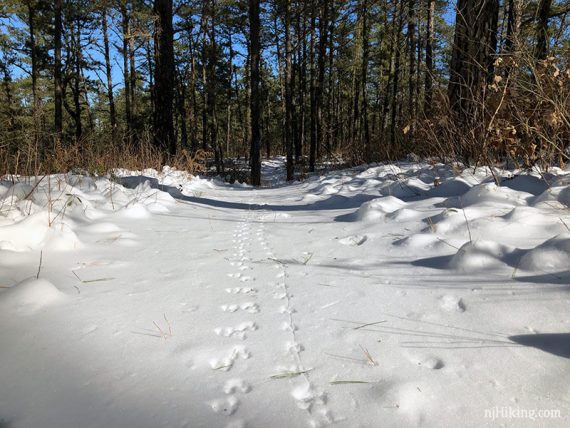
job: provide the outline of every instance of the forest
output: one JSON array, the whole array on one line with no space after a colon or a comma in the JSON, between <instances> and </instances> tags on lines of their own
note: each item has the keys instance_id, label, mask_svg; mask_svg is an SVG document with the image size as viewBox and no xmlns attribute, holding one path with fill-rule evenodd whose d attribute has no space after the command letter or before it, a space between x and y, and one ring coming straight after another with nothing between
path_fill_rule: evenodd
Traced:
<instances>
[{"instance_id":1,"label":"forest","mask_svg":"<svg viewBox=\"0 0 570 428\"><path fill-rule=\"evenodd\" d=\"M552 0L459 0L455 3L436 0L272 0L268 1L190 0L5 0L0 7L0 158L2 173L35 174L77 169L102 174L118 167L148 167L169 164L195 172L213 168L218 173L259 185L261 157L286 155L287 179L315 171L322 163L356 164L404 157L408 154L481 165L502 162L515 166L562 165L568 160L570 143L570 2Z\"/></svg>"},{"instance_id":2,"label":"forest","mask_svg":"<svg viewBox=\"0 0 570 428\"><path fill-rule=\"evenodd\" d=\"M259 428L570 427L570 0L0 0L0 428Z\"/></svg>"}]
</instances>

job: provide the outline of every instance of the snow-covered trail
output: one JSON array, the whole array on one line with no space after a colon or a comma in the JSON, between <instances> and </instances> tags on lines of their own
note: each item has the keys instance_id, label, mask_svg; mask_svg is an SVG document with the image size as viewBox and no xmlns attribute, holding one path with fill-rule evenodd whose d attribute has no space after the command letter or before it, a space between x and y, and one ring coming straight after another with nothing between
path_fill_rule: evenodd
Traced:
<instances>
[{"instance_id":1,"label":"snow-covered trail","mask_svg":"<svg viewBox=\"0 0 570 428\"><path fill-rule=\"evenodd\" d=\"M568 426L570 350L568 251L567 174L547 191L530 176L504 187L491 192L485 172L457 177L446 168L383 166L316 177L303 183L264 189L232 187L203 180L161 179L175 199L144 184L134 190L81 188L81 203L93 209L68 212L66 220L75 235L53 236L27 251L0 250L0 284L9 288L0 292L0 427L274 427L333 426L346 427L455 426ZM555 418L500 416L512 411L559 411ZM39 249L43 249L39 281L20 282L38 272ZM426 185L436 177L445 181L441 186Z\"/></svg>"}]
</instances>

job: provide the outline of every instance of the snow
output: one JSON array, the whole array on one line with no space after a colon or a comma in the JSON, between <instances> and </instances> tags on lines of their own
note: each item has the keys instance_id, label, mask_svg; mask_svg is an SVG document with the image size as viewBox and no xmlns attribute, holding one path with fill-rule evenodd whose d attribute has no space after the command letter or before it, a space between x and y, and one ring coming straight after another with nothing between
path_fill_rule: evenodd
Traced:
<instances>
[{"instance_id":1,"label":"snow","mask_svg":"<svg viewBox=\"0 0 570 428\"><path fill-rule=\"evenodd\" d=\"M286 185L282 157L264 163L264 189L195 177L177 170L116 171L113 177L93 178L69 173L41 178L5 177L0 183L0 427L267 427L538 426L567 427L570 423L570 294L570 171L553 168L549 171L493 171L502 181L498 187L489 168L465 169L434 163L377 164L324 174ZM522 411L555 410L552 418L488 416L494 408Z\"/></svg>"}]
</instances>

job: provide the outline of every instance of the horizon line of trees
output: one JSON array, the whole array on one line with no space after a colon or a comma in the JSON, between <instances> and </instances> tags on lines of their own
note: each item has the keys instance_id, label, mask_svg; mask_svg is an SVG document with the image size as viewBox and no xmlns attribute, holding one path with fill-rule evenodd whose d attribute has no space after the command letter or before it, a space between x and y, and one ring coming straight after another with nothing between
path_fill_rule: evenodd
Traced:
<instances>
[{"instance_id":1,"label":"horizon line of trees","mask_svg":"<svg viewBox=\"0 0 570 428\"><path fill-rule=\"evenodd\" d=\"M485 142L498 124L508 128L514 120L501 113L522 86L537 85L541 67L567 70L570 51L569 22L570 2L551 0L458 0L455 6L441 0L266 0L53 0L8 0L0 8L0 150L16 154L30 138L41 156L50 156L56 148L77 145L87 151L87 143L131 147L148 143L172 157L182 150L192 154L199 151L212 152L217 173L224 172L229 158L243 157L250 161L252 184L260 185L261 155L286 154L288 180L293 179L296 165L314 171L319 159L334 158L338 153L364 163L380 158L400 147L419 152L426 130L453 140L463 137L436 128L446 116L457 129ZM564 154L568 146L566 106L556 109L565 130L556 133L557 150ZM525 136L518 121L512 129ZM541 144L540 137L532 136L532 144ZM462 147L466 158L474 154ZM513 137L500 136L502 143Z\"/></svg>"}]
</instances>

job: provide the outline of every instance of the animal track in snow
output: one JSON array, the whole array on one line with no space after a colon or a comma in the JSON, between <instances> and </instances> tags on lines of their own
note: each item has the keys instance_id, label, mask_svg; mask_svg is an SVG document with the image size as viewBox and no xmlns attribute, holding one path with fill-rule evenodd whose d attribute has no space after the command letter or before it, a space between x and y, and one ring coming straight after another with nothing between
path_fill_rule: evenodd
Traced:
<instances>
[{"instance_id":1,"label":"animal track in snow","mask_svg":"<svg viewBox=\"0 0 570 428\"><path fill-rule=\"evenodd\" d=\"M247 302L239 305L235 304L226 305L222 305L221 308L224 312L235 312L239 310L243 310L248 312L251 313L258 313L259 311L259 306L255 303L251 302Z\"/></svg>"},{"instance_id":2,"label":"animal track in snow","mask_svg":"<svg viewBox=\"0 0 570 428\"><path fill-rule=\"evenodd\" d=\"M295 354L297 354L303 351L304 349L303 345L300 344L296 342L290 341L291 342L286 342L286 348L288 352Z\"/></svg>"},{"instance_id":3,"label":"animal track in snow","mask_svg":"<svg viewBox=\"0 0 570 428\"><path fill-rule=\"evenodd\" d=\"M240 279L240 281L245 282L251 281L255 280L255 278L251 276L241 276Z\"/></svg>"},{"instance_id":4,"label":"animal track in snow","mask_svg":"<svg viewBox=\"0 0 570 428\"><path fill-rule=\"evenodd\" d=\"M297 331L297 327L293 324L287 321L284 321L281 325L281 330L285 331L289 331L292 332Z\"/></svg>"},{"instance_id":5,"label":"animal track in snow","mask_svg":"<svg viewBox=\"0 0 570 428\"><path fill-rule=\"evenodd\" d=\"M227 288L224 290L228 293L233 294L253 294L257 292L257 290L253 288L247 287L235 287L231 288Z\"/></svg>"},{"instance_id":6,"label":"animal track in snow","mask_svg":"<svg viewBox=\"0 0 570 428\"><path fill-rule=\"evenodd\" d=\"M293 308L288 307L287 305L284 305L279 308L279 313L284 314L288 314L290 315L296 313L296 310Z\"/></svg>"},{"instance_id":7,"label":"animal track in snow","mask_svg":"<svg viewBox=\"0 0 570 428\"><path fill-rule=\"evenodd\" d=\"M300 409L311 411L312 407L315 405L326 405L326 394L322 391L318 390L314 390L310 383L306 381L306 383L297 387L292 390L291 395L295 398L297 405Z\"/></svg>"},{"instance_id":8,"label":"animal track in snow","mask_svg":"<svg viewBox=\"0 0 570 428\"><path fill-rule=\"evenodd\" d=\"M210 367L214 370L228 371L232 368L234 363L238 358L245 359L250 359L251 355L248 349L243 346L235 346L227 357L220 359L214 359L210 360Z\"/></svg>"},{"instance_id":9,"label":"animal track in snow","mask_svg":"<svg viewBox=\"0 0 570 428\"><path fill-rule=\"evenodd\" d=\"M229 394L233 394L237 392L247 393L251 391L251 385L250 385L242 379L238 378L233 378L225 382L223 389L224 393Z\"/></svg>"},{"instance_id":10,"label":"animal track in snow","mask_svg":"<svg viewBox=\"0 0 570 428\"><path fill-rule=\"evenodd\" d=\"M234 396L230 396L225 398L214 400L209 403L213 411L217 413L226 415L227 416L231 416L238 408L240 403L238 399Z\"/></svg>"},{"instance_id":11,"label":"animal track in snow","mask_svg":"<svg viewBox=\"0 0 570 428\"><path fill-rule=\"evenodd\" d=\"M254 331L258 328L256 324L250 320L246 322L242 323L235 327L224 327L226 328L219 327L214 329L214 331L217 335L225 337L237 337L243 340L246 338L245 331Z\"/></svg>"}]
</instances>

